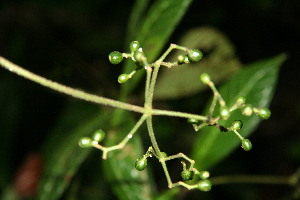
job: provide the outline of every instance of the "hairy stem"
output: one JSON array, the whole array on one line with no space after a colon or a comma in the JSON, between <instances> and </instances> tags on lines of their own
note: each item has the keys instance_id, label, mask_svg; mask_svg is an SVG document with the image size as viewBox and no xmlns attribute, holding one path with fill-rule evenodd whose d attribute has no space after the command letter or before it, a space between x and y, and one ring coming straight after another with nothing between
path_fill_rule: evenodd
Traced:
<instances>
[{"instance_id":1,"label":"hairy stem","mask_svg":"<svg viewBox=\"0 0 300 200\"><path fill-rule=\"evenodd\" d=\"M54 90L67 95L87 101L99 104L101 104L127 110L144 114L145 112L145 108L138 106L107 98L88 93L75 89L53 81L47 79L31 72L15 64L0 56L0 66L16 74L32 81L39 84ZM171 116L185 118L194 118L200 120L204 120L208 119L204 116L180 112L155 109L151 109L151 115L158 115ZM150 85L149 81L146 85Z\"/></svg>"},{"instance_id":2,"label":"hairy stem","mask_svg":"<svg viewBox=\"0 0 300 200\"><path fill-rule=\"evenodd\" d=\"M68 95L87 101L89 101L94 103L106 105L131 111L142 113L143 113L145 108L134 105L129 104L99 96L92 94L87 93L80 90L75 89L61 84L47 79L38 75L35 74L9 61L2 57L0 57L0 65L12 72L17 74L23 77L39 84L52 89L54 90L62 93Z\"/></svg>"}]
</instances>

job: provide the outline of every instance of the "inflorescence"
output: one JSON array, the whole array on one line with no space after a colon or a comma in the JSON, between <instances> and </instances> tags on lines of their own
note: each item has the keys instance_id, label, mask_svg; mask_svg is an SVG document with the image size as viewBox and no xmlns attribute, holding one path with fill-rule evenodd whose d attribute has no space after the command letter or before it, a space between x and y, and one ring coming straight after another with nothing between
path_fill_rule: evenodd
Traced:
<instances>
[{"instance_id":1,"label":"inflorescence","mask_svg":"<svg viewBox=\"0 0 300 200\"><path fill-rule=\"evenodd\" d=\"M124 139L117 145L109 147L105 147L100 144L103 140L106 134L103 130L97 130L91 138L85 136L79 140L79 146L83 148L94 147L103 151L103 159L107 159L107 153L114 150L122 149L142 124L146 121L149 134L152 144L143 156L137 159L134 165L137 170L142 171L147 167L147 158L156 157L162 165L167 179L169 188L180 186L186 187L188 189L193 189L197 188L202 191L210 191L212 186L209 180L209 171L199 171L194 167L195 161L191 159L182 153L175 154L170 156L160 150L156 141L152 125L152 116L153 112L152 103L155 84L159 68L163 66L170 68L176 66L200 61L203 56L202 52L197 49L189 49L180 45L171 44L167 51L154 63L148 63L147 59L139 42L134 41L129 45L130 53L121 53L115 50L109 54L109 61L113 64L118 64L122 62L124 58L130 58L137 65L133 71L119 75L118 82L122 84L126 82L130 79L140 70L146 70L147 74L146 78L145 97L145 111L140 119ZM252 145L249 139L245 139L239 132L243 128L243 123L239 120L233 121L230 127L225 127L219 124L219 120L228 120L231 113L236 110L240 110L242 115L249 116L255 114L264 119L268 119L271 114L270 110L266 108L256 108L246 102L246 98L241 96L237 98L235 104L231 106L227 105L211 80L208 74L204 73L200 75L201 82L209 86L213 93L213 97L212 102L209 108L209 112L207 116L198 115L194 118L190 118L188 114L184 113L175 115L174 112L165 111L166 115L187 118L188 123L192 124L193 128L197 131L206 126L214 126L218 128L223 132L232 132L240 139L242 148L246 151L251 150ZM173 159L181 159L183 169L181 174L182 180L175 183L172 182L165 162ZM180 50L186 52L178 57L176 62L163 62L167 55L174 49ZM199 180L196 184L188 184L189 181L194 179ZM216 105L219 105L219 114L215 116Z\"/></svg>"}]
</instances>

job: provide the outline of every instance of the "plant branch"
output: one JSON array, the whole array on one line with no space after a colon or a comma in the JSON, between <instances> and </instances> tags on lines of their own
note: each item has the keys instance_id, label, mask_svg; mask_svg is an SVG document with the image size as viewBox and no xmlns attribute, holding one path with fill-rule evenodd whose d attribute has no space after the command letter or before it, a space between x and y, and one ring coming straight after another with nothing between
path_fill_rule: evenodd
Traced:
<instances>
[{"instance_id":1,"label":"plant branch","mask_svg":"<svg viewBox=\"0 0 300 200\"><path fill-rule=\"evenodd\" d=\"M103 146L98 144L99 143L92 145L96 148L103 151L103 155L102 158L105 159L107 158L107 153L111 151L120 149L124 148L124 147L133 136L146 119L148 117L145 115L143 115L131 130L127 135L121 142L116 145L108 147Z\"/></svg>"},{"instance_id":2,"label":"plant branch","mask_svg":"<svg viewBox=\"0 0 300 200\"><path fill-rule=\"evenodd\" d=\"M75 89L61 84L47 79L31 72L13 63L2 57L0 57L0 65L5 68L11 72L15 73L18 75L30 80L39 84L70 96L94 103L106 105L131 111L142 113L143 113L145 108L134 105L129 104L99 96L92 94L87 93L80 90Z\"/></svg>"},{"instance_id":3,"label":"plant branch","mask_svg":"<svg viewBox=\"0 0 300 200\"><path fill-rule=\"evenodd\" d=\"M69 95L76 98L95 103L110 106L140 113L144 114L145 110L143 107L138 106L107 98L84 92L64 85L47 79L31 72L15 64L0 56L0 66L16 74L32 81L49 88L64 94ZM172 111L165 110L153 109L151 113L153 115L158 115L171 116L185 118L194 118L200 120L204 120L208 119L204 116L180 112ZM151 83L147 83L148 86Z\"/></svg>"}]
</instances>

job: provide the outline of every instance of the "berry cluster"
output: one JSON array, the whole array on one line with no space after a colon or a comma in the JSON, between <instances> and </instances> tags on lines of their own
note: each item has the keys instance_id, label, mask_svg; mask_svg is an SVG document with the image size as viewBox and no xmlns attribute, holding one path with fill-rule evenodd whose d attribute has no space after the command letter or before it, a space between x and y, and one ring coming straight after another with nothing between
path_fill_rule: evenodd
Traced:
<instances>
[{"instance_id":1,"label":"berry cluster","mask_svg":"<svg viewBox=\"0 0 300 200\"><path fill-rule=\"evenodd\" d=\"M242 96L238 97L235 104L229 108L226 106L226 102L222 98L220 94L215 87L208 74L204 73L200 75L200 79L202 82L210 87L214 94L213 102L212 102L209 113L209 119L201 123L200 121L192 118L189 118L187 121L192 124L195 130L197 131L206 126L215 126L219 128L222 132L226 132L231 131L241 140L241 145L244 150L247 151L251 150L252 145L249 139L244 139L238 131L242 128L243 124L242 121L238 120L234 121L230 127L224 127L219 125L219 119L228 120L231 112L239 109L241 110L241 114L247 116L251 116L253 113L263 119L267 119L271 116L271 111L267 108L256 108L249 104L246 104L246 98ZM215 117L213 114L217 101L220 106L219 116Z\"/></svg>"},{"instance_id":2,"label":"berry cluster","mask_svg":"<svg viewBox=\"0 0 300 200\"><path fill-rule=\"evenodd\" d=\"M105 137L105 132L103 130L99 129L100 130L96 130L91 138L87 137L80 138L79 143L78 141L79 146L83 148L87 148L95 146L99 144Z\"/></svg>"},{"instance_id":3,"label":"berry cluster","mask_svg":"<svg viewBox=\"0 0 300 200\"><path fill-rule=\"evenodd\" d=\"M156 157L162 165L170 188L178 186L182 186L188 189L193 189L197 188L202 191L211 191L212 183L208 180L209 176L209 171L198 171L194 166L196 162L182 153L169 156L164 152L160 151L154 133L152 121L152 115L164 115L187 118L188 123L192 124L193 128L197 131L206 126L214 126L225 132L233 132L241 141L242 148L246 151L251 150L252 146L250 140L243 138L239 132L243 125L242 121L236 120L228 127L220 126L220 120L228 120L231 114L235 110L240 110L243 115L250 116L254 113L263 119L268 119L271 113L269 109L265 108L256 108L249 104L246 104L246 97L238 97L234 105L229 108L207 73L200 74L200 80L205 84L209 86L213 92L213 99L207 116L198 115L171 111L160 110L152 108L153 95L157 76L160 66L171 67L200 61L203 56L202 52L197 49L189 49L175 44L171 44L167 51L154 63L148 63L142 48L138 41L134 41L129 44L130 53L121 53L115 50L109 54L109 61L113 64L120 64L124 58L130 58L136 64L136 68L128 74L121 74L118 78L118 82L122 84L128 81L139 70L145 69L147 73L146 79L145 96L145 101L144 108L140 108L143 115L137 122L125 138L118 144L110 147L106 147L99 144L105 138L105 132L102 130L97 130L91 138L85 136L79 140L79 146L85 148L90 147L94 147L103 151L103 159L107 159L107 153L115 150L122 149L142 124L146 121L148 130L152 145L142 157L138 158L134 164L135 168L139 171L144 170L147 166L147 159L150 157ZM165 162L174 159L180 159L183 166L181 174L182 180L175 183L172 182ZM186 52L179 56L175 62L165 62L164 60L170 52L175 49ZM216 105L220 105L219 114L215 114ZM188 184L192 180L198 180L196 184Z\"/></svg>"}]
</instances>

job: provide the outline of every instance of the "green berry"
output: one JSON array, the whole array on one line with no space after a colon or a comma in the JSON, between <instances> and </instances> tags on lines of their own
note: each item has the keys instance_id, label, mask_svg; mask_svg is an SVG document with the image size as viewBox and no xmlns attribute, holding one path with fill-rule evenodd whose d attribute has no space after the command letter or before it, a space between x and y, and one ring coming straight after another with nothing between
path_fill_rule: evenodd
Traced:
<instances>
[{"instance_id":1,"label":"green berry","mask_svg":"<svg viewBox=\"0 0 300 200\"><path fill-rule=\"evenodd\" d=\"M134 51L133 56L135 62L142 62L144 57L144 53L142 51L136 50L138 51Z\"/></svg>"},{"instance_id":2,"label":"green berry","mask_svg":"<svg viewBox=\"0 0 300 200\"><path fill-rule=\"evenodd\" d=\"M223 108L222 106L220 110L220 114L222 118L222 119L226 120L230 117L230 113L229 109L225 106L223 106Z\"/></svg>"},{"instance_id":3,"label":"green berry","mask_svg":"<svg viewBox=\"0 0 300 200\"><path fill-rule=\"evenodd\" d=\"M271 116L271 111L267 108L262 108L258 110L258 116L261 118L266 120L267 119Z\"/></svg>"},{"instance_id":4,"label":"green berry","mask_svg":"<svg viewBox=\"0 0 300 200\"><path fill-rule=\"evenodd\" d=\"M251 116L253 112L253 109L251 105L246 105L242 110L242 114L246 116Z\"/></svg>"},{"instance_id":5,"label":"green berry","mask_svg":"<svg viewBox=\"0 0 300 200\"><path fill-rule=\"evenodd\" d=\"M102 130L100 129L96 131L95 132L92 137L92 140L97 142L101 142L104 138L105 136L105 132Z\"/></svg>"},{"instance_id":6,"label":"green berry","mask_svg":"<svg viewBox=\"0 0 300 200\"><path fill-rule=\"evenodd\" d=\"M199 176L200 178L204 180L208 178L209 178L210 175L208 171L200 171Z\"/></svg>"},{"instance_id":7,"label":"green berry","mask_svg":"<svg viewBox=\"0 0 300 200\"><path fill-rule=\"evenodd\" d=\"M189 64L190 62L190 60L188 56L186 54L184 57L184 62L185 64Z\"/></svg>"},{"instance_id":8,"label":"green berry","mask_svg":"<svg viewBox=\"0 0 300 200\"><path fill-rule=\"evenodd\" d=\"M117 51L113 51L115 52L111 52L109 55L109 61L113 64L119 64L123 59L123 57L121 53Z\"/></svg>"},{"instance_id":9,"label":"green berry","mask_svg":"<svg viewBox=\"0 0 300 200\"><path fill-rule=\"evenodd\" d=\"M208 180L202 180L200 181L199 181L197 186L199 190L206 192L211 190L212 185L210 181Z\"/></svg>"},{"instance_id":10,"label":"green berry","mask_svg":"<svg viewBox=\"0 0 300 200\"><path fill-rule=\"evenodd\" d=\"M200 79L204 84L208 84L211 80L210 81L210 76L206 73L204 73L200 75Z\"/></svg>"},{"instance_id":11,"label":"green berry","mask_svg":"<svg viewBox=\"0 0 300 200\"><path fill-rule=\"evenodd\" d=\"M187 55L188 55L189 60L194 62L198 62L203 56L203 53L197 49L191 49L193 50L189 50Z\"/></svg>"},{"instance_id":12,"label":"green berry","mask_svg":"<svg viewBox=\"0 0 300 200\"><path fill-rule=\"evenodd\" d=\"M140 45L141 44L137 41L133 41L132 43L131 41L129 48L130 46L130 51L133 52L137 51L139 49Z\"/></svg>"},{"instance_id":13,"label":"green berry","mask_svg":"<svg viewBox=\"0 0 300 200\"><path fill-rule=\"evenodd\" d=\"M177 59L178 64L183 64L185 60L185 57L187 56L183 55L179 55Z\"/></svg>"},{"instance_id":14,"label":"green berry","mask_svg":"<svg viewBox=\"0 0 300 200\"><path fill-rule=\"evenodd\" d=\"M196 124L199 123L199 120L191 118L187 119L187 122L192 124Z\"/></svg>"},{"instance_id":15,"label":"green berry","mask_svg":"<svg viewBox=\"0 0 300 200\"><path fill-rule=\"evenodd\" d=\"M177 59L178 64L185 64L183 63L188 64L190 63L189 57L186 55L179 55Z\"/></svg>"},{"instance_id":16,"label":"green berry","mask_svg":"<svg viewBox=\"0 0 300 200\"><path fill-rule=\"evenodd\" d=\"M183 181L187 181L192 180L194 176L194 172L189 170L184 170L181 172L181 176L183 180Z\"/></svg>"},{"instance_id":17,"label":"green berry","mask_svg":"<svg viewBox=\"0 0 300 200\"><path fill-rule=\"evenodd\" d=\"M147 164L147 159L143 157L138 159L137 160L135 163L135 168L140 171L144 170L146 168Z\"/></svg>"},{"instance_id":18,"label":"green berry","mask_svg":"<svg viewBox=\"0 0 300 200\"><path fill-rule=\"evenodd\" d=\"M251 140L245 139L243 139L242 142L242 148L246 151L248 151L252 149L252 145L250 141Z\"/></svg>"},{"instance_id":19,"label":"green berry","mask_svg":"<svg viewBox=\"0 0 300 200\"><path fill-rule=\"evenodd\" d=\"M86 137L82 137L82 139L81 137L78 143L81 148L88 148L93 146L93 142L90 138Z\"/></svg>"},{"instance_id":20,"label":"green berry","mask_svg":"<svg viewBox=\"0 0 300 200\"><path fill-rule=\"evenodd\" d=\"M237 103L239 105L244 105L246 102L246 98L244 96L240 96L239 98L238 96Z\"/></svg>"},{"instance_id":21,"label":"green berry","mask_svg":"<svg viewBox=\"0 0 300 200\"><path fill-rule=\"evenodd\" d=\"M230 130L235 131L240 130L242 128L243 124L241 120L237 120L233 122L231 128L230 126Z\"/></svg>"},{"instance_id":22,"label":"green berry","mask_svg":"<svg viewBox=\"0 0 300 200\"><path fill-rule=\"evenodd\" d=\"M118 81L118 82L122 84L123 83L124 83L130 78L128 74L121 74L120 76L119 74Z\"/></svg>"}]
</instances>

